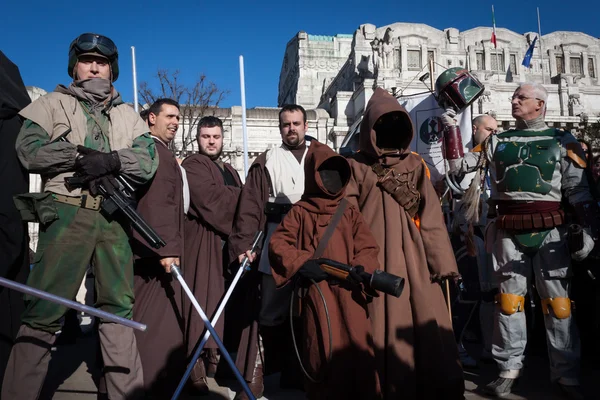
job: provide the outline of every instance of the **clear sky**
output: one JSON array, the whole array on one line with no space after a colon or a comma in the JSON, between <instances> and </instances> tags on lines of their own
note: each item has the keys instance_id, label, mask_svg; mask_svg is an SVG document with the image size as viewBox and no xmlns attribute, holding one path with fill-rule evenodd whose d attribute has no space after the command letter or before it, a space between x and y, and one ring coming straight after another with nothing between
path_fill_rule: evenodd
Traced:
<instances>
[{"instance_id":1,"label":"clear sky","mask_svg":"<svg viewBox=\"0 0 600 400\"><path fill-rule=\"evenodd\" d=\"M339 0L267 1L195 1L189 0L153 1L122 0L116 1L4 0L0 7L1 19L0 49L19 67L26 85L38 86L50 92L59 83L68 84L70 79L67 74L68 46L75 37L84 32L94 32L109 36L119 46L121 75L115 85L126 101L133 101L130 46L136 46L138 82L147 81L152 84L157 68L180 69L183 81L192 82L202 72L220 87L231 91L221 106L241 105L239 83L239 54L245 57L246 98L248 107L277 106L278 80L286 44L299 30L318 35L352 34L362 23L371 23L379 27L396 22L419 22L440 29L455 27L462 31L479 26L491 26L491 4L495 6L497 27L504 27L522 33L537 30L536 6L540 6L542 34L559 30L584 32L595 37L600 37L600 0L582 0L573 3L559 0L511 1L466 0L453 2L439 0L423 1L373 1Z\"/></svg>"}]
</instances>

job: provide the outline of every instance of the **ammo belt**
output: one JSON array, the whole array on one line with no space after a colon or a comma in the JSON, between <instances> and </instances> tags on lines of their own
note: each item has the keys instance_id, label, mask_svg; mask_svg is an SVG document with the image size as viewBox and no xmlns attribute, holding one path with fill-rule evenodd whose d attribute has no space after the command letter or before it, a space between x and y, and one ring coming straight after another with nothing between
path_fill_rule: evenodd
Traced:
<instances>
[{"instance_id":1,"label":"ammo belt","mask_svg":"<svg viewBox=\"0 0 600 400\"><path fill-rule=\"evenodd\" d=\"M557 211L539 212L535 212L527 214L515 214L501 215L496 218L496 227L502 229L507 230L522 231L540 229L551 229L565 223L565 218L563 210L555 210Z\"/></svg>"},{"instance_id":2,"label":"ammo belt","mask_svg":"<svg viewBox=\"0 0 600 400\"><path fill-rule=\"evenodd\" d=\"M264 211L267 217L267 222L280 223L283 218L292 208L293 204L286 203L282 203L266 202Z\"/></svg>"},{"instance_id":3,"label":"ammo belt","mask_svg":"<svg viewBox=\"0 0 600 400\"><path fill-rule=\"evenodd\" d=\"M102 196L98 196L94 197L87 193L83 192L81 196L74 197L57 194L53 193L54 200L58 202L92 210L99 210L102 202Z\"/></svg>"}]
</instances>

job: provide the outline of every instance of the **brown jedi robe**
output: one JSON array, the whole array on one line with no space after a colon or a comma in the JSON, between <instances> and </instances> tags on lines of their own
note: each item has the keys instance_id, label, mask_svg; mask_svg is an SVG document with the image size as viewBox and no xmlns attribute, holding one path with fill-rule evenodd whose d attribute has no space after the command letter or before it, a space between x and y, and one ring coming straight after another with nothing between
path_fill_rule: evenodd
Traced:
<instances>
[{"instance_id":1,"label":"brown jedi robe","mask_svg":"<svg viewBox=\"0 0 600 400\"><path fill-rule=\"evenodd\" d=\"M154 250L135 230L133 234L132 247L136 259L134 267L134 287L135 301L133 311L133 319L147 325L147 332L134 331L143 367L145 388L159 398L170 396L174 391L185 367L185 353L183 345L182 292L180 285L167 274L157 260L161 257L183 257L183 230L184 224L182 175L178 164L174 156L164 143L154 138L159 159L159 165L153 180L140 190L137 211L142 217L157 233L166 242L166 246Z\"/></svg>"},{"instance_id":2,"label":"brown jedi robe","mask_svg":"<svg viewBox=\"0 0 600 400\"><path fill-rule=\"evenodd\" d=\"M266 235L267 229L267 218L264 210L269 198L271 184L269 174L265 165L267 152L263 152L255 159L248 172L240 198L232 232L228 240L229 260L234 261L241 254L249 250L256 232L260 230ZM261 305L260 290L261 275L254 266L252 271L245 276L240 282L244 290L237 291L236 303L244 306L236 312L244 317L238 321L244 324L239 343L236 364L248 382L252 380L258 349L258 319ZM313 139L305 159L305 164L316 149L325 145ZM258 257L253 264L258 265ZM243 299L238 298L242 295Z\"/></svg>"},{"instance_id":3,"label":"brown jedi robe","mask_svg":"<svg viewBox=\"0 0 600 400\"><path fill-rule=\"evenodd\" d=\"M223 251L223 245L230 233L241 189L241 181L236 170L228 164L223 164L236 181L237 186L227 186L219 166L205 155L195 154L185 159L182 165L186 172L190 193L190 205L185 225L185 253L184 277L207 316L211 320L223 296L225 289ZM188 355L192 355L205 329L205 325L196 310L186 297L185 301L186 335ZM223 339L223 316L215 326L216 333ZM204 348L218 348L212 337Z\"/></svg>"},{"instance_id":4,"label":"brown jedi robe","mask_svg":"<svg viewBox=\"0 0 600 400\"><path fill-rule=\"evenodd\" d=\"M316 384L305 380L309 399L381 399L381 392L377 374L371 327L368 318L367 299L361 291L361 287L344 283L337 285L326 281L317 283L325 298L325 304L314 286L310 284L307 295L300 301L304 324L303 362L312 378L323 378L323 383ZM295 283L289 281L308 259L312 257L344 194L344 188L333 194L326 189L317 170L326 161L329 169L333 167L340 172L345 188L350 176L349 165L344 158L327 149L315 152L305 166L305 191L301 200L294 205L272 236L269 250L274 279L278 286ZM357 207L349 204L333 233L322 256L352 266L361 265L370 273L379 268L377 260L379 249L367 225ZM332 357L328 362L330 333L332 337ZM331 333L328 328L325 305L328 309L331 325Z\"/></svg>"},{"instance_id":5,"label":"brown jedi robe","mask_svg":"<svg viewBox=\"0 0 600 400\"><path fill-rule=\"evenodd\" d=\"M454 399L463 397L464 383L451 323L438 279L457 275L457 267L437 195L428 177L428 172L420 156L410 152L409 147L413 133L412 123L409 116L394 97L379 87L369 101L361 126L359 140L360 150L350 162L352 177L346 191L347 198L358 206L371 228L380 248L379 262L386 272L406 278L404 292L400 298L384 295L373 300L370 306L380 377L386 399ZM412 182L421 196L417 217L414 221L403 207L377 185L377 176L370 167L376 162L394 168L397 173L413 173ZM376 146L376 134L373 127L379 117L390 112L400 112L403 127L397 134L401 143L396 154L383 151Z\"/></svg>"}]
</instances>

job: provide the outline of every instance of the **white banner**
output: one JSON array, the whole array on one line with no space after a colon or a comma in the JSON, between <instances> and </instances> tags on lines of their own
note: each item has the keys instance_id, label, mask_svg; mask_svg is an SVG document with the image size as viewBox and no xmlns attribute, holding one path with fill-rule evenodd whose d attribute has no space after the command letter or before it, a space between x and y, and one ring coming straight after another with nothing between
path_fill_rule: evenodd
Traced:
<instances>
[{"instance_id":1,"label":"white banner","mask_svg":"<svg viewBox=\"0 0 600 400\"><path fill-rule=\"evenodd\" d=\"M399 98L399 102L407 111L410 114L414 127L413 139L411 143L411 150L421 155L431 171L431 180L436 181L442 178L445 173L444 161L442 155L442 139L443 125L440 116L445 110L439 107L433 95L429 93L413 95ZM469 106L465 111L457 116L465 153L472 147L472 131L471 110Z\"/></svg>"}]
</instances>

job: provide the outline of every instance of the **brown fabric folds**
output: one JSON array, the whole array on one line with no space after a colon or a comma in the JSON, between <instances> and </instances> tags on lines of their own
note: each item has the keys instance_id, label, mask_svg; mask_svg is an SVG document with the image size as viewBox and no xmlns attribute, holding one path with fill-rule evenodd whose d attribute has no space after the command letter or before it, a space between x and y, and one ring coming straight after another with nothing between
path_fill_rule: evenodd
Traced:
<instances>
[{"instance_id":1,"label":"brown fabric folds","mask_svg":"<svg viewBox=\"0 0 600 400\"><path fill-rule=\"evenodd\" d=\"M306 294L302 299L302 317L305 335L302 349L304 366L312 377L326 377L321 383L307 382L305 386L308 400L344 399L364 399L375 400L383 398L377 369L377 353L374 347L368 302L359 286L346 283L331 284L326 280L309 286ZM339 207L344 195L344 187L334 193L327 191L317 171L327 160L341 172L343 187L348 183L350 169L346 160L329 149L322 149L313 152L313 157L305 163L305 190L302 199L294 205L273 234L268 248L274 279L278 286L284 286L308 259L313 257L320 243L325 241L326 230L334 224L335 210L342 210L340 221L332 232L329 242L324 248L322 256L352 266L362 265L366 271L372 273L380 267L378 261L379 249L367 224L356 206L350 204L343 209ZM331 331L328 327L328 318L331 324ZM328 342L331 334L331 350ZM330 349L333 357L328 359ZM323 299L316 288L321 290Z\"/></svg>"},{"instance_id":2,"label":"brown fabric folds","mask_svg":"<svg viewBox=\"0 0 600 400\"><path fill-rule=\"evenodd\" d=\"M346 195L352 204L357 205L371 229L380 248L379 263L384 271L404 278L406 282L403 295L398 298L386 295L374 298L369 308L377 357L377 366L385 398L410 400L423 399L464 399L464 380L451 323L439 280L458 275L457 267L438 197L428 176L426 167L421 157L407 149L393 154L384 152L376 147L376 133L372 126L386 112L404 112L395 98L381 89L377 89L368 104L360 133L360 151L350 161L353 176L346 189ZM391 195L378 185L378 177L372 167L377 162L384 168L393 167L396 173L412 173L415 186L420 198L417 216L420 222L418 226L408 212ZM413 126L408 117L406 123L390 134L410 140L413 135Z\"/></svg>"}]
</instances>

